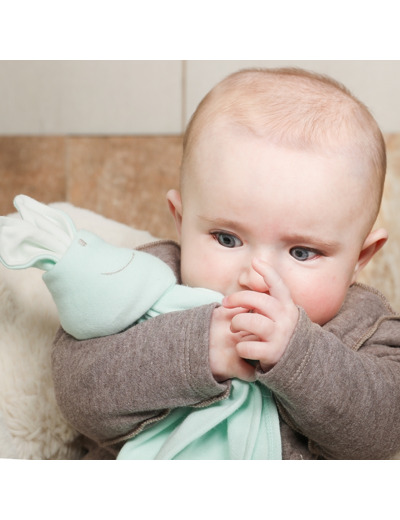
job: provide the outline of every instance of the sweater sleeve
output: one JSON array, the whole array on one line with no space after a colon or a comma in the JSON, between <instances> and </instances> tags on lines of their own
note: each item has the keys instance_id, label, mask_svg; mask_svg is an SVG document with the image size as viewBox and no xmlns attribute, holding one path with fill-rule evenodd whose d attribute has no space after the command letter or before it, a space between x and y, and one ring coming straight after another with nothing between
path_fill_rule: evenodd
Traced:
<instances>
[{"instance_id":1,"label":"sweater sleeve","mask_svg":"<svg viewBox=\"0 0 400 520\"><path fill-rule=\"evenodd\" d=\"M259 373L259 380L274 392L281 416L289 426L309 439L309 448L312 453L330 459L383 459L391 457L400 450L400 347L400 319L398 315L383 316L364 329L364 337L357 342L350 326L345 340L334 333L335 323L329 331L312 323L302 310L298 325L285 354L276 366L267 373ZM363 312L361 321L370 319L371 313L361 304L352 311L353 328L357 329L354 313ZM338 319L344 322L347 312Z\"/></svg>"},{"instance_id":2,"label":"sweater sleeve","mask_svg":"<svg viewBox=\"0 0 400 520\"><path fill-rule=\"evenodd\" d=\"M115 454L125 438L129 438L146 425L167 414L170 408L195 405L200 402L218 399L229 392L229 384L219 384L211 374L209 362L209 332L211 316L216 304L210 304L192 309L160 315L136 325L123 332L110 336L78 341L61 329L56 336L52 353L52 365L54 385L58 404L66 419L80 432L100 445L107 446ZM179 281L180 248L176 243L168 240L154 242L139 248L159 257L171 267Z\"/></svg>"},{"instance_id":3,"label":"sweater sleeve","mask_svg":"<svg viewBox=\"0 0 400 520\"><path fill-rule=\"evenodd\" d=\"M106 337L78 341L61 329L57 334L52 354L53 378L58 404L65 417L78 431L101 444L116 443L133 433L158 417L165 415L170 408L195 404L216 397L228 390L227 385L217 383L211 373L208 360L209 326L214 303L193 309L161 315L134 326L121 333Z\"/></svg>"}]
</instances>

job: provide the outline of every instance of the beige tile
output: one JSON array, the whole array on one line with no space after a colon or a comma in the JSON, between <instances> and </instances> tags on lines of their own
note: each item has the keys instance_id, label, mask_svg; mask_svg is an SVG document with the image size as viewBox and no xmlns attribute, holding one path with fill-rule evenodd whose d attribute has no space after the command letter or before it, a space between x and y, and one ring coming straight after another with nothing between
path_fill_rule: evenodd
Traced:
<instances>
[{"instance_id":1,"label":"beige tile","mask_svg":"<svg viewBox=\"0 0 400 520\"><path fill-rule=\"evenodd\" d=\"M165 196L168 189L178 187L179 169L181 158L182 139L178 136L158 137L133 137L108 137L96 138L72 137L68 139L68 163L69 180L68 199L72 204L95 211L105 216L148 231L159 237L176 238L174 224L168 210Z\"/></svg>"},{"instance_id":2,"label":"beige tile","mask_svg":"<svg viewBox=\"0 0 400 520\"><path fill-rule=\"evenodd\" d=\"M115 135L176 134L181 132L182 65L179 60L49 60L13 61L0 61L0 135L63 135L67 134L102 135Z\"/></svg>"},{"instance_id":3,"label":"beige tile","mask_svg":"<svg viewBox=\"0 0 400 520\"><path fill-rule=\"evenodd\" d=\"M62 201L66 199L65 164L65 139L61 137L0 137L0 214L6 214L15 210L12 203L14 196L18 194L23 193L46 203L57 201Z\"/></svg>"}]
</instances>

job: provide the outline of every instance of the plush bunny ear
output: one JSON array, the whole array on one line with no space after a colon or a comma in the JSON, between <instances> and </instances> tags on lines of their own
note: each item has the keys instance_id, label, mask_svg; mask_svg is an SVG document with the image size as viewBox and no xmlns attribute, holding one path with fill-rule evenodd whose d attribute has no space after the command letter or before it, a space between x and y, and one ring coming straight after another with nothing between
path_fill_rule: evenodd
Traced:
<instances>
[{"instance_id":1,"label":"plush bunny ear","mask_svg":"<svg viewBox=\"0 0 400 520\"><path fill-rule=\"evenodd\" d=\"M0 260L7 268L22 269L34 266L44 270L50 270L64 254L71 243L76 233L76 228L68 215L61 211L41 203L25 195L18 195L14 200L14 204L22 219L11 217L0 217Z\"/></svg>"}]
</instances>

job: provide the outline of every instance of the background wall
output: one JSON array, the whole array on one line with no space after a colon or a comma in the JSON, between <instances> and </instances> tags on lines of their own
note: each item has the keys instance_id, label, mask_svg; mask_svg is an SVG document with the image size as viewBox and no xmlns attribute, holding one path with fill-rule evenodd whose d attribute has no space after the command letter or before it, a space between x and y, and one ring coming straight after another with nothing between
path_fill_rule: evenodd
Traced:
<instances>
[{"instance_id":1,"label":"background wall","mask_svg":"<svg viewBox=\"0 0 400 520\"><path fill-rule=\"evenodd\" d=\"M329 61L0 61L0 135L171 135L181 134L190 116L201 99L212 86L226 75L241 68L257 66L299 66L331 75L343 83L370 108L384 132L400 132L400 61Z\"/></svg>"}]
</instances>

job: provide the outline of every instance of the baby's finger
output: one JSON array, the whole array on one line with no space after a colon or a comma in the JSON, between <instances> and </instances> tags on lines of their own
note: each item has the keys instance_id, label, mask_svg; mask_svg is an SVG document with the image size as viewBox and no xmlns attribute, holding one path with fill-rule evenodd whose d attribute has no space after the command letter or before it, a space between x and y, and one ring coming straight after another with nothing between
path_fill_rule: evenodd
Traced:
<instances>
[{"instance_id":1,"label":"baby's finger","mask_svg":"<svg viewBox=\"0 0 400 520\"><path fill-rule=\"evenodd\" d=\"M244 336L242 340L249 341L250 336L262 341L268 341L273 332L274 324L272 320L258 313L248 313L244 314L238 314L232 319L231 326L232 332L246 331L249 335L248 337Z\"/></svg>"},{"instance_id":2,"label":"baby's finger","mask_svg":"<svg viewBox=\"0 0 400 520\"><path fill-rule=\"evenodd\" d=\"M255 271L262 276L269 289L269 294L283 303L287 302L292 301L290 292L288 288L282 279L276 271L266 262L258 258L252 260L252 265Z\"/></svg>"},{"instance_id":3,"label":"baby's finger","mask_svg":"<svg viewBox=\"0 0 400 520\"><path fill-rule=\"evenodd\" d=\"M261 342L249 342L245 341L237 344L236 348L239 355L249 360L253 360L258 361L265 367L271 367L275 365L279 360L282 354L280 350L274 344Z\"/></svg>"},{"instance_id":4,"label":"baby's finger","mask_svg":"<svg viewBox=\"0 0 400 520\"><path fill-rule=\"evenodd\" d=\"M238 363L236 376L237 378L247 382L253 382L256 380L255 371L255 367L250 364L243 359L243 360L239 361Z\"/></svg>"},{"instance_id":5,"label":"baby's finger","mask_svg":"<svg viewBox=\"0 0 400 520\"><path fill-rule=\"evenodd\" d=\"M227 296L223 300L222 305L227 308L234 308L247 309L246 312L253 311L271 319L275 321L278 319L281 311L281 305L278 300L267 294L251 291L240 291Z\"/></svg>"}]
</instances>

